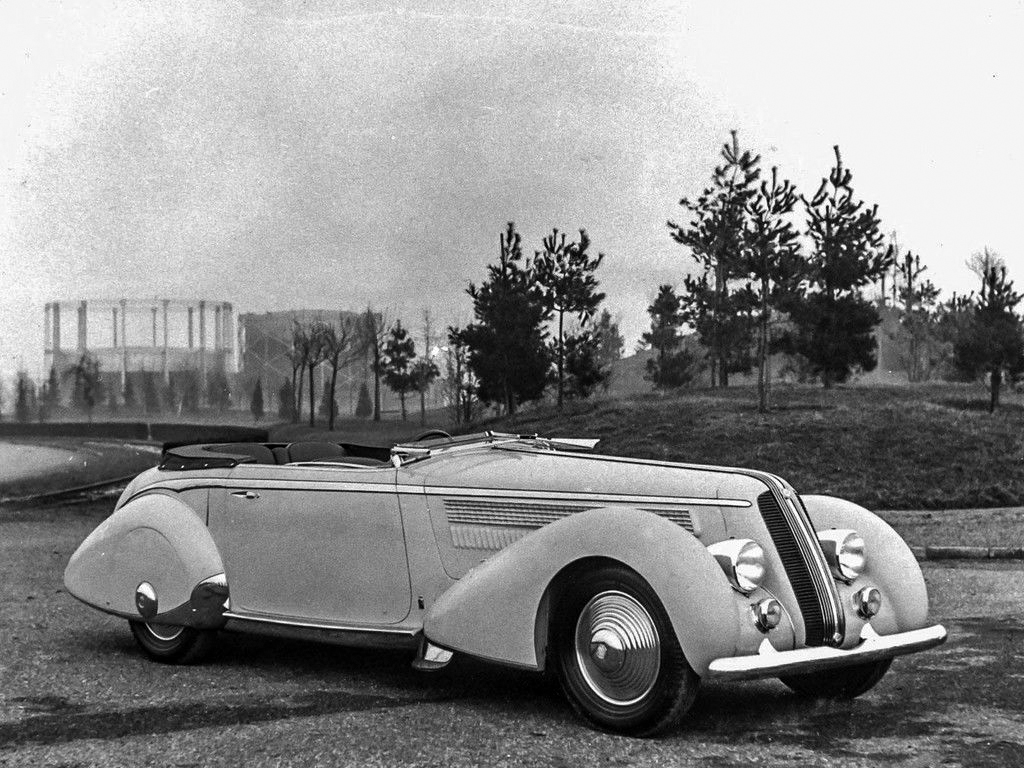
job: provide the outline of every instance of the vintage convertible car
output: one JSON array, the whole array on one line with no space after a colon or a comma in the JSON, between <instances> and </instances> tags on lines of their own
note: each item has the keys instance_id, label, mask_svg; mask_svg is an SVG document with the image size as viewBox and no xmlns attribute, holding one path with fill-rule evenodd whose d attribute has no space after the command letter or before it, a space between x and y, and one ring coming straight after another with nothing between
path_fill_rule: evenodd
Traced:
<instances>
[{"instance_id":1,"label":"vintage convertible car","mask_svg":"<svg viewBox=\"0 0 1024 768\"><path fill-rule=\"evenodd\" d=\"M66 567L68 592L91 606L127 619L142 651L160 662L194 662L210 647L218 630L279 634L358 646L409 647L420 670L443 668L455 652L531 670L552 670L575 710L600 728L646 736L670 727L691 707L699 682L776 676L800 694L852 698L875 686L896 657L943 643L946 630L928 622L926 588L917 562L901 538L879 518L855 504L824 496L800 496L784 481L766 472L593 455L593 441L488 433L452 438L437 432L389 450L343 443L193 445L166 450L159 467L144 472L125 489L112 515L84 541Z\"/></svg>"}]
</instances>

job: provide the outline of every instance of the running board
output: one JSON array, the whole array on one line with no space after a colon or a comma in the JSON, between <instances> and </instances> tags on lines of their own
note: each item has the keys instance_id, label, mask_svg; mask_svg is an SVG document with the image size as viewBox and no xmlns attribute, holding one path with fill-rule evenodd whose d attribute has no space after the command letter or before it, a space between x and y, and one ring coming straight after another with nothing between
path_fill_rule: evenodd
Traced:
<instances>
[{"instance_id":1,"label":"running board","mask_svg":"<svg viewBox=\"0 0 1024 768\"><path fill-rule=\"evenodd\" d=\"M419 630L409 629L347 626L227 612L223 615L227 620L223 630L321 642L350 647L412 650L418 647L421 635Z\"/></svg>"}]
</instances>

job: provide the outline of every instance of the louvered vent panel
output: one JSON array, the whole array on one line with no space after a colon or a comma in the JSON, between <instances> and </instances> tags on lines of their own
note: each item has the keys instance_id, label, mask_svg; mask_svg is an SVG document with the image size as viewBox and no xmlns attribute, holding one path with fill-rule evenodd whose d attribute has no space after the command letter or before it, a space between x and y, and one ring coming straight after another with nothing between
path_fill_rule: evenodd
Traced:
<instances>
[{"instance_id":1,"label":"louvered vent panel","mask_svg":"<svg viewBox=\"0 0 1024 768\"><path fill-rule=\"evenodd\" d=\"M502 549L529 532L569 515L606 506L599 503L561 503L506 500L490 500L474 498L448 498L443 501L451 531L453 543L457 548L482 549ZM691 515L688 509L648 508L644 510L661 516L693 533L694 529Z\"/></svg>"}]
</instances>

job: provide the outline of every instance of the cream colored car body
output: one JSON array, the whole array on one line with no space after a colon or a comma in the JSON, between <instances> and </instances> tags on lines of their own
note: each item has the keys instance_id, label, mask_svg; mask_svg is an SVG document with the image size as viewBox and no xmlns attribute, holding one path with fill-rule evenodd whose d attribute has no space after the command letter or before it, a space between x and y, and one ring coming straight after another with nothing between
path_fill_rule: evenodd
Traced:
<instances>
[{"instance_id":1,"label":"cream colored car body","mask_svg":"<svg viewBox=\"0 0 1024 768\"><path fill-rule=\"evenodd\" d=\"M823 497L800 497L778 477L746 470L618 458L563 450L546 440L483 437L475 441L432 441L377 466L349 465L344 459L282 464L255 463L144 472L125 490L113 514L80 546L67 567L64 581L70 593L91 606L128 619L312 638L354 646L433 646L527 669L545 669L552 607L563 583L602 563L620 564L638 573L657 593L689 664L699 676L752 677L777 674L789 657L796 671L843 663L844 654L868 653L865 643L877 636L908 639L876 646L873 659L919 650L942 641L945 631L928 625L926 592L920 569L906 545L883 521L857 505ZM815 529L854 528L865 538L868 565L855 583L831 582L841 626L830 643L810 637L799 600L759 506L767 496L794 507L787 514L808 515ZM734 588L707 546L732 538L752 539L764 547L767 570L763 585L747 595ZM869 630L854 609L855 592L876 585L885 599ZM766 633L754 625L752 609L767 597L776 597L785 611L780 625ZM136 592L143 581L155 589L158 605L141 616ZM227 586L223 593L200 589L212 579Z\"/></svg>"}]
</instances>

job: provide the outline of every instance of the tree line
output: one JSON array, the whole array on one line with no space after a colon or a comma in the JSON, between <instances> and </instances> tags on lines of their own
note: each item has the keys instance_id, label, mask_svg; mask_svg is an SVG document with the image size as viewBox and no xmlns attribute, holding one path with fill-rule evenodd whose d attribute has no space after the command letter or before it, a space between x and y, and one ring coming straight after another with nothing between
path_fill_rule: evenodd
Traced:
<instances>
[{"instance_id":1,"label":"tree line","mask_svg":"<svg viewBox=\"0 0 1024 768\"><path fill-rule=\"evenodd\" d=\"M784 352L799 377L818 379L826 389L876 367L880 307L891 306L898 316L903 361L910 381L923 381L941 368L962 379L988 378L991 411L998 407L1001 387L1024 376L1024 333L1017 309L1022 299L1009 278L1004 259L986 249L968 262L980 281L977 290L942 301L919 256L883 234L877 204L868 204L854 193L852 173L834 146L834 162L812 196L804 195L774 167L765 173L759 155L742 147L734 130L700 195L679 200L686 216L681 223L667 221L670 238L685 248L697 268L683 275L680 288L664 283L647 309L652 322L640 343L655 352L646 364L646 377L658 390L687 386L706 369L712 388L729 386L731 375L757 373L759 410L771 409L772 356ZM382 384L398 395L402 419L407 419L407 398L419 395L421 421L425 421L427 390L441 379L444 399L456 423L473 421L485 405L507 415L551 391L558 408L608 386L611 367L625 346L596 277L605 255L595 251L585 228L573 236L552 228L529 258L513 221L498 235L498 261L487 265L485 280L466 286L474 310L471 323L446 328L440 357L418 351L404 324L370 308L358 315L339 313L338 321L293 322L289 358L292 373L278 388L278 417L296 422L307 417L314 427L318 410L332 430L337 416L336 390L340 371L360 360L367 360L374 392L363 382L354 415L380 421ZM142 375L140 393L129 375L120 389L103 383L96 361L86 354L65 372L51 371L39 394L27 376L19 376L15 411L20 419L56 408L61 382L72 381L72 401L88 412L105 399L112 408L197 410L202 400L223 409L230 405L230 388L222 370L213 370L204 392L197 371L177 371L161 387L155 375ZM249 404L255 420L265 417L263 383L257 379ZM315 372L327 368L318 401ZM881 298L868 296L880 286Z\"/></svg>"},{"instance_id":2,"label":"tree line","mask_svg":"<svg viewBox=\"0 0 1024 768\"><path fill-rule=\"evenodd\" d=\"M225 372L216 367L207 372L205 387L200 369L188 367L169 372L166 379L158 372L146 370L131 372L126 376L102 372L99 359L85 351L71 364L61 369L51 365L47 378L38 385L23 370L18 373L15 383L14 415L16 420L24 422L35 420L44 421L55 416L65 401L73 408L86 414L90 422L95 408L105 406L112 416L124 412L143 415L162 413L198 413L204 405L223 412L232 405L231 387ZM0 408L4 400L0 388Z\"/></svg>"},{"instance_id":3,"label":"tree line","mask_svg":"<svg viewBox=\"0 0 1024 768\"><path fill-rule=\"evenodd\" d=\"M596 275L605 255L593 252L586 229L579 229L577 238L555 229L545 236L531 259L523 254L522 237L511 221L499 236L499 260L487 267L487 278L479 284L470 283L466 290L472 302L474 320L463 327L449 326L447 336L450 352L448 371L457 422L471 419L473 402L494 406L501 412L512 416L523 403L540 399L551 386L559 410L567 400L585 398L607 383L612 362L621 356L624 345L617 324L607 309L597 314L605 297Z\"/></svg>"},{"instance_id":4,"label":"tree line","mask_svg":"<svg viewBox=\"0 0 1024 768\"><path fill-rule=\"evenodd\" d=\"M407 397L413 393L419 393L421 422L425 422L427 391L440 374L438 366L430 358L428 349L424 355L417 355L415 343L399 319L390 325L381 312L369 308L359 316L340 314L337 323L318 319L307 323L293 321L290 352L291 378L284 381L278 392L279 416L297 423L303 415L300 411L304 400L308 399L308 422L311 427L316 425L316 369L325 365L329 371L319 403L320 415L325 418L329 429L334 430L338 411L336 395L339 372L360 360L368 359L373 379L372 400L366 382L361 384L355 416L379 421L381 417L381 383L399 395L402 419L407 420ZM261 381L257 380L250 407L256 420L262 417L264 407Z\"/></svg>"},{"instance_id":5,"label":"tree line","mask_svg":"<svg viewBox=\"0 0 1024 768\"><path fill-rule=\"evenodd\" d=\"M847 381L856 370L872 371L877 363L876 327L882 322L877 303L867 296L867 288L881 284L884 299L888 279L908 347L906 355L910 380L921 380L925 360L941 351L962 378L987 374L991 388L990 409L996 408L1003 379L1017 380L1024 371L1024 337L1016 310L1022 296L1014 291L1003 262L989 260L976 270L981 279L980 291L939 303L939 290L922 276L926 269L913 253L900 254L897 244L883 235L877 205L869 205L854 194L851 170L845 166L838 146L834 147L835 162L811 197L800 194L791 180L780 178L777 166L763 175L760 156L741 148L735 130L722 148L710 182L696 199L679 201L688 216L684 223L667 222L672 239L686 248L698 266L696 272L684 275L681 292L669 284L661 285L648 311L652 324L641 340L657 354L647 364L647 377L658 389L685 386L707 367L712 387L728 387L730 374L757 372L760 411L770 409L771 354L787 352L807 376L818 378L825 388ZM684 343L684 328L694 331L700 348Z\"/></svg>"}]
</instances>

